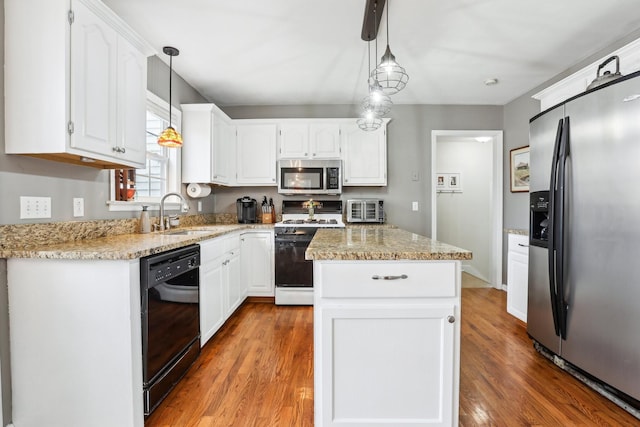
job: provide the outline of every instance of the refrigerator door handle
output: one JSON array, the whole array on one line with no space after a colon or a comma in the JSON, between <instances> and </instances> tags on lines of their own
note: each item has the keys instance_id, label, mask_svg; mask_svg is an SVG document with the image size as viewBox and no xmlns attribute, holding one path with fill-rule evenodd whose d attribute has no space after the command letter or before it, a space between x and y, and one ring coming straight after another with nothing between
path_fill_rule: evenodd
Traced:
<instances>
[{"instance_id":1,"label":"refrigerator door handle","mask_svg":"<svg viewBox=\"0 0 640 427\"><path fill-rule=\"evenodd\" d=\"M557 241L555 245L556 254L555 258L556 268L556 286L557 292L556 299L560 333L560 337L566 340L567 330L567 319L568 309L565 299L565 283L564 279L565 251L564 230L566 182L566 162L569 156L570 118L565 116L562 135L560 145L559 159L557 176L558 180L557 187L557 206L555 207L557 215L555 221L556 223L554 227Z\"/></svg>"},{"instance_id":2,"label":"refrigerator door handle","mask_svg":"<svg viewBox=\"0 0 640 427\"><path fill-rule=\"evenodd\" d=\"M560 331L558 307L557 299L558 297L556 286L556 207L558 167L561 143L563 132L564 119L559 119L553 152L552 167L551 171L548 215L549 219L548 261L549 277L549 286L551 305L555 334L560 337Z\"/></svg>"}]
</instances>

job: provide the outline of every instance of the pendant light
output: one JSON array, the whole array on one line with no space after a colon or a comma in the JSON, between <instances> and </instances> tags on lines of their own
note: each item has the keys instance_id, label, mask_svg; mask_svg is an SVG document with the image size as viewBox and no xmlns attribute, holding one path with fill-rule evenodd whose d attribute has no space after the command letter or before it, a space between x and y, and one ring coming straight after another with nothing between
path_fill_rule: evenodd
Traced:
<instances>
[{"instance_id":1,"label":"pendant light","mask_svg":"<svg viewBox=\"0 0 640 427\"><path fill-rule=\"evenodd\" d=\"M357 121L359 128L366 131L373 131L378 129L382 124L381 116L389 112L391 104L390 97L382 92L380 85L373 77L369 77L367 83L369 94L363 100L361 104L362 110L360 118ZM368 56L368 75L371 76L370 49L370 42L367 42Z\"/></svg>"},{"instance_id":2,"label":"pendant light","mask_svg":"<svg viewBox=\"0 0 640 427\"><path fill-rule=\"evenodd\" d=\"M180 148L183 144L182 136L172 126L171 122L172 100L172 58L179 55L179 50L173 47L167 46L163 48L163 52L170 56L169 85L169 126L158 136L158 144L165 147L174 148Z\"/></svg>"},{"instance_id":3,"label":"pendant light","mask_svg":"<svg viewBox=\"0 0 640 427\"><path fill-rule=\"evenodd\" d=\"M374 131L381 127L383 121L381 116L389 112L392 104L390 97L382 91L382 87L372 75L371 69L370 46L370 41L371 37L367 37L368 77L367 82L368 90L368 94L363 100L361 104L362 109L360 118L356 121L359 128L365 131ZM377 1L374 5L374 25L377 20L375 16L377 12ZM377 40L376 42L376 56L377 54ZM374 32L377 33L377 28L374 28Z\"/></svg>"},{"instance_id":4,"label":"pendant light","mask_svg":"<svg viewBox=\"0 0 640 427\"><path fill-rule=\"evenodd\" d=\"M370 42L368 42L368 73L369 71L368 86L369 94L364 98L361 104L362 110L365 112L369 110L373 111L374 114L381 117L390 112L392 104L390 96L385 93L377 80L373 77L371 72L370 49ZM377 55L377 38L374 46L376 46L376 57Z\"/></svg>"},{"instance_id":5,"label":"pendant light","mask_svg":"<svg viewBox=\"0 0 640 427\"><path fill-rule=\"evenodd\" d=\"M385 52L381 58L381 62L375 69L372 74L372 75L380 84L384 92L389 95L393 95L403 89L407 84L409 77L404 68L399 65L390 50L389 43L389 5L390 1L387 2L386 21L387 43Z\"/></svg>"}]
</instances>

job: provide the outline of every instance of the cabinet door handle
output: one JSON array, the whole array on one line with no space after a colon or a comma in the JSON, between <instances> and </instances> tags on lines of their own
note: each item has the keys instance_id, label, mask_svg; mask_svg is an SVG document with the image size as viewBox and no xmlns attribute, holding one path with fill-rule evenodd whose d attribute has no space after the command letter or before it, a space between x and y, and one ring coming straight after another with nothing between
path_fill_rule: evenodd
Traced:
<instances>
[{"instance_id":1,"label":"cabinet door handle","mask_svg":"<svg viewBox=\"0 0 640 427\"><path fill-rule=\"evenodd\" d=\"M456 319L455 318L454 316L449 316L448 315L447 320L450 323L454 323Z\"/></svg>"},{"instance_id":2,"label":"cabinet door handle","mask_svg":"<svg viewBox=\"0 0 640 427\"><path fill-rule=\"evenodd\" d=\"M529 247L529 245L525 245L525 244L518 243L518 246L523 247Z\"/></svg>"},{"instance_id":3,"label":"cabinet door handle","mask_svg":"<svg viewBox=\"0 0 640 427\"><path fill-rule=\"evenodd\" d=\"M403 275L393 276L382 276L376 275L372 276L372 279L375 280L391 280L406 279L409 277L405 274L401 274Z\"/></svg>"}]
</instances>

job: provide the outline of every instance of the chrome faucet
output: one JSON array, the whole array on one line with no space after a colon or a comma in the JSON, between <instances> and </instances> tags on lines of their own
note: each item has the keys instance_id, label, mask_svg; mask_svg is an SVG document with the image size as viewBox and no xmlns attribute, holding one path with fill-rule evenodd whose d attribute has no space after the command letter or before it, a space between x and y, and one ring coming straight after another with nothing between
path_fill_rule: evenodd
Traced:
<instances>
[{"instance_id":1,"label":"chrome faucet","mask_svg":"<svg viewBox=\"0 0 640 427\"><path fill-rule=\"evenodd\" d=\"M175 192L171 192L166 194L161 198L160 207L160 212L159 223L160 231L169 230L170 228L170 224L168 221L166 227L164 221L164 203L167 197L172 196L177 196L182 200L183 206L187 211L189 208L187 202L183 196L179 193Z\"/></svg>"}]
</instances>

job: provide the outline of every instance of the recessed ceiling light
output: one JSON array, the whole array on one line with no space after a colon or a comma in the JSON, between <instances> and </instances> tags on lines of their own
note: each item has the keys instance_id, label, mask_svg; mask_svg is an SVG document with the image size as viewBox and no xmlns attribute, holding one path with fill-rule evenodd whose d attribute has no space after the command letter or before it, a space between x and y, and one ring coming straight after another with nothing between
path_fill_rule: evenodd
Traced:
<instances>
[{"instance_id":1,"label":"recessed ceiling light","mask_svg":"<svg viewBox=\"0 0 640 427\"><path fill-rule=\"evenodd\" d=\"M498 79L496 78L488 78L490 79L486 79L484 82L485 85L490 86L497 85L498 83Z\"/></svg>"}]
</instances>

